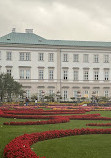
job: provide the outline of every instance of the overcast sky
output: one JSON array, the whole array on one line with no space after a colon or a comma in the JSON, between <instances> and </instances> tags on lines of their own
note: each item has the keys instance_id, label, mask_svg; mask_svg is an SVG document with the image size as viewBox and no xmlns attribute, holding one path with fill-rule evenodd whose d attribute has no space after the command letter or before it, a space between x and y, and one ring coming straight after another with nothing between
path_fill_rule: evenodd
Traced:
<instances>
[{"instance_id":1,"label":"overcast sky","mask_svg":"<svg viewBox=\"0 0 111 158\"><path fill-rule=\"evenodd\" d=\"M0 37L12 31L12 28L16 28L16 32L25 32L25 29L33 29L35 33L47 39L51 39L72 40L88 40L93 41L91 40L102 41L111 41L111 0L0 0Z\"/></svg>"}]
</instances>

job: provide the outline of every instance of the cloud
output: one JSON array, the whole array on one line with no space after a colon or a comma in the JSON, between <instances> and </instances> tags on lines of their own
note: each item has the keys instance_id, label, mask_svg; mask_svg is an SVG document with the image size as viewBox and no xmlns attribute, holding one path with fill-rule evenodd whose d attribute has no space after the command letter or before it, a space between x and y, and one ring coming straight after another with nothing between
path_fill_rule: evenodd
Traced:
<instances>
[{"instance_id":1,"label":"cloud","mask_svg":"<svg viewBox=\"0 0 111 158\"><path fill-rule=\"evenodd\" d=\"M0 1L0 19L1 23L0 28L0 36L10 32L13 27L16 27L18 33L19 32L23 32L27 28L33 28L35 33L45 38L52 39L56 39L77 40L89 40L110 41L111 33L111 12L110 8L111 4L111 1L107 0L107 4L105 0L81 0L83 1L77 0L23 0L6 0L4 1Z\"/></svg>"}]
</instances>

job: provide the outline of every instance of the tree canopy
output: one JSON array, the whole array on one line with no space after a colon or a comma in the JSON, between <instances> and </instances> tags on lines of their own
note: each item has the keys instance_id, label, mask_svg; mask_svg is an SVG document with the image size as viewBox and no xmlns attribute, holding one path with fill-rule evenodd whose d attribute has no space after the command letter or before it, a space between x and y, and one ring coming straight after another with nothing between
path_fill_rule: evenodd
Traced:
<instances>
[{"instance_id":1,"label":"tree canopy","mask_svg":"<svg viewBox=\"0 0 111 158\"><path fill-rule=\"evenodd\" d=\"M0 97L1 101L4 101L4 98L7 98L8 101L12 101L12 97L14 96L23 95L24 90L23 92L22 87L22 85L18 82L14 80L12 76L8 74L2 74L4 73L0 74Z\"/></svg>"}]
</instances>

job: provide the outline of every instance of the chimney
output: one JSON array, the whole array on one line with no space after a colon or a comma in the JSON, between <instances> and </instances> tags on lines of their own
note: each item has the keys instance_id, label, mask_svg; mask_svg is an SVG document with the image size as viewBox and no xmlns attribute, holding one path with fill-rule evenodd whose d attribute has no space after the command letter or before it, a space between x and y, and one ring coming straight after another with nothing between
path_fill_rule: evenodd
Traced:
<instances>
[{"instance_id":1,"label":"chimney","mask_svg":"<svg viewBox=\"0 0 111 158\"><path fill-rule=\"evenodd\" d=\"M33 33L33 29L25 29L25 33Z\"/></svg>"},{"instance_id":2,"label":"chimney","mask_svg":"<svg viewBox=\"0 0 111 158\"><path fill-rule=\"evenodd\" d=\"M12 28L12 32L16 32L16 28Z\"/></svg>"}]
</instances>

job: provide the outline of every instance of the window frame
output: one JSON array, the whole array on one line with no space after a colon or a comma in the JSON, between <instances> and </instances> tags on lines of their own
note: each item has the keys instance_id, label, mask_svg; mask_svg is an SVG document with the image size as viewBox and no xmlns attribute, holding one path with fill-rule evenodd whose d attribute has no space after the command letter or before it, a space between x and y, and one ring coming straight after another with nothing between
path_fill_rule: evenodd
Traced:
<instances>
[{"instance_id":1,"label":"window frame","mask_svg":"<svg viewBox=\"0 0 111 158\"><path fill-rule=\"evenodd\" d=\"M7 68L6 71L8 72L5 72L11 76L12 74L12 68Z\"/></svg>"},{"instance_id":2,"label":"window frame","mask_svg":"<svg viewBox=\"0 0 111 158\"><path fill-rule=\"evenodd\" d=\"M104 80L107 81L109 80L109 70L105 70L104 73Z\"/></svg>"},{"instance_id":3,"label":"window frame","mask_svg":"<svg viewBox=\"0 0 111 158\"><path fill-rule=\"evenodd\" d=\"M79 71L77 70L73 70L73 75L74 79L73 77L74 81L78 81L79 79Z\"/></svg>"},{"instance_id":4,"label":"window frame","mask_svg":"<svg viewBox=\"0 0 111 158\"><path fill-rule=\"evenodd\" d=\"M74 90L73 93L73 97L77 98L77 94L78 90Z\"/></svg>"},{"instance_id":5,"label":"window frame","mask_svg":"<svg viewBox=\"0 0 111 158\"><path fill-rule=\"evenodd\" d=\"M84 97L86 97L86 95L88 99L89 97L89 90L85 89L87 90L84 90Z\"/></svg>"},{"instance_id":6,"label":"window frame","mask_svg":"<svg viewBox=\"0 0 111 158\"><path fill-rule=\"evenodd\" d=\"M31 91L28 89L26 89L26 97L29 98L30 98L31 94Z\"/></svg>"},{"instance_id":7,"label":"window frame","mask_svg":"<svg viewBox=\"0 0 111 158\"><path fill-rule=\"evenodd\" d=\"M22 61L30 61L31 59L31 53L29 52L19 52L19 60Z\"/></svg>"},{"instance_id":8,"label":"window frame","mask_svg":"<svg viewBox=\"0 0 111 158\"><path fill-rule=\"evenodd\" d=\"M6 54L6 60L11 61L12 59L12 52L7 51Z\"/></svg>"},{"instance_id":9,"label":"window frame","mask_svg":"<svg viewBox=\"0 0 111 158\"><path fill-rule=\"evenodd\" d=\"M53 89L49 89L48 93L50 97L51 96L54 94L54 90Z\"/></svg>"},{"instance_id":10,"label":"window frame","mask_svg":"<svg viewBox=\"0 0 111 158\"><path fill-rule=\"evenodd\" d=\"M99 55L98 54L94 54L94 58L93 59L94 63L99 63Z\"/></svg>"},{"instance_id":11,"label":"window frame","mask_svg":"<svg viewBox=\"0 0 111 158\"><path fill-rule=\"evenodd\" d=\"M21 81L22 79L25 80L30 80L31 78L31 69L29 68L20 68L19 71L19 77Z\"/></svg>"},{"instance_id":12,"label":"window frame","mask_svg":"<svg viewBox=\"0 0 111 158\"><path fill-rule=\"evenodd\" d=\"M40 80L44 80L44 69L39 69L38 73L39 71L38 78Z\"/></svg>"},{"instance_id":13,"label":"window frame","mask_svg":"<svg viewBox=\"0 0 111 158\"><path fill-rule=\"evenodd\" d=\"M79 54L73 54L73 62L79 62Z\"/></svg>"},{"instance_id":14,"label":"window frame","mask_svg":"<svg viewBox=\"0 0 111 158\"><path fill-rule=\"evenodd\" d=\"M98 81L99 79L99 72L100 71L96 70L94 72L94 81Z\"/></svg>"},{"instance_id":15,"label":"window frame","mask_svg":"<svg viewBox=\"0 0 111 158\"><path fill-rule=\"evenodd\" d=\"M89 61L89 54L83 54L83 61L84 63L88 63Z\"/></svg>"},{"instance_id":16,"label":"window frame","mask_svg":"<svg viewBox=\"0 0 111 158\"><path fill-rule=\"evenodd\" d=\"M83 79L86 81L90 80L89 79L89 71L88 70L84 70L83 73Z\"/></svg>"},{"instance_id":17,"label":"window frame","mask_svg":"<svg viewBox=\"0 0 111 158\"><path fill-rule=\"evenodd\" d=\"M68 80L68 70L63 70L63 80Z\"/></svg>"},{"instance_id":18,"label":"window frame","mask_svg":"<svg viewBox=\"0 0 111 158\"><path fill-rule=\"evenodd\" d=\"M49 80L53 80L54 78L54 70L53 69L49 69Z\"/></svg>"},{"instance_id":19,"label":"window frame","mask_svg":"<svg viewBox=\"0 0 111 158\"><path fill-rule=\"evenodd\" d=\"M65 102L68 98L68 91L67 90L63 90L63 96Z\"/></svg>"},{"instance_id":20,"label":"window frame","mask_svg":"<svg viewBox=\"0 0 111 158\"><path fill-rule=\"evenodd\" d=\"M65 53L63 55L63 62L68 62L68 55L69 54Z\"/></svg>"},{"instance_id":21,"label":"window frame","mask_svg":"<svg viewBox=\"0 0 111 158\"><path fill-rule=\"evenodd\" d=\"M51 62L54 62L54 53L49 53L49 60L47 61Z\"/></svg>"},{"instance_id":22,"label":"window frame","mask_svg":"<svg viewBox=\"0 0 111 158\"><path fill-rule=\"evenodd\" d=\"M104 95L107 99L109 96L109 90L105 90L104 93ZM106 92L107 92L107 93L106 94Z\"/></svg>"},{"instance_id":23,"label":"window frame","mask_svg":"<svg viewBox=\"0 0 111 158\"><path fill-rule=\"evenodd\" d=\"M38 57L39 61L44 61L44 53L39 53L38 56L39 54L39 59Z\"/></svg>"},{"instance_id":24,"label":"window frame","mask_svg":"<svg viewBox=\"0 0 111 158\"><path fill-rule=\"evenodd\" d=\"M109 63L109 55L108 54L104 54L104 63Z\"/></svg>"}]
</instances>

